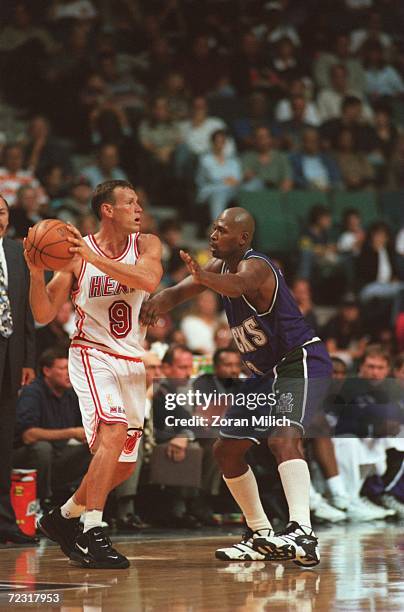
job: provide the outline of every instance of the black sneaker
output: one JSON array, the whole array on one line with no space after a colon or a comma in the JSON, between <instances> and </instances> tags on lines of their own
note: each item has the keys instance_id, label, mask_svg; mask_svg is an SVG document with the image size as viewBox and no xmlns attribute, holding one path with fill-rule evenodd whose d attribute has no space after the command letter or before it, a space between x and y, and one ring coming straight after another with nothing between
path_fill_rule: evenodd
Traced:
<instances>
[{"instance_id":1,"label":"black sneaker","mask_svg":"<svg viewBox=\"0 0 404 612\"><path fill-rule=\"evenodd\" d=\"M37 526L43 534L53 541L57 542L60 546L64 554L69 557L74 547L77 536L79 535L81 526L79 518L75 518L65 519L62 515L59 507L56 507L51 510L40 517L37 522Z\"/></svg>"},{"instance_id":2,"label":"black sneaker","mask_svg":"<svg viewBox=\"0 0 404 612\"><path fill-rule=\"evenodd\" d=\"M112 543L106 533L105 528L97 526L80 535L76 540L74 547L69 557L74 563L86 568L105 569L127 569L130 565L129 560L112 547Z\"/></svg>"},{"instance_id":3,"label":"black sneaker","mask_svg":"<svg viewBox=\"0 0 404 612\"><path fill-rule=\"evenodd\" d=\"M312 567L320 563L320 557L318 540L311 527L300 525L297 522L293 521L288 523L282 531L273 535L266 537L258 537L253 540L253 548L263 554L269 554L283 550L285 553L285 560L290 559L296 564L303 567Z\"/></svg>"}]
</instances>

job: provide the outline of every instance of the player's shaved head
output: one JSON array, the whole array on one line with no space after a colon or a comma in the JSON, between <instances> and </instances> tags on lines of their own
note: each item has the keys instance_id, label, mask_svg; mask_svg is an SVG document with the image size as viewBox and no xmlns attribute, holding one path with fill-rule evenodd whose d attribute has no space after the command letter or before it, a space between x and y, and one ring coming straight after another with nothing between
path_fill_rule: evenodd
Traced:
<instances>
[{"instance_id":1,"label":"player's shaved head","mask_svg":"<svg viewBox=\"0 0 404 612\"><path fill-rule=\"evenodd\" d=\"M218 218L222 220L237 232L241 233L245 232L249 234L249 242L251 242L254 234L255 228L255 221L251 214L245 209L241 207L235 207L224 210L223 212Z\"/></svg>"}]
</instances>

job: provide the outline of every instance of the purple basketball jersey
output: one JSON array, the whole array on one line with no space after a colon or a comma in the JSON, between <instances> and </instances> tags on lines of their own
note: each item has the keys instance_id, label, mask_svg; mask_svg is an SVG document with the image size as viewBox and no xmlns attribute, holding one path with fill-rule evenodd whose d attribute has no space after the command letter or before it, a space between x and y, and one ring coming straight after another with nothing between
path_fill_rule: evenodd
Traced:
<instances>
[{"instance_id":1,"label":"purple basketball jersey","mask_svg":"<svg viewBox=\"0 0 404 612\"><path fill-rule=\"evenodd\" d=\"M266 255L250 249L245 254L243 259L259 258L266 262L269 268L268 273L272 271L275 277L276 284L273 298L266 311L259 313L248 301L244 295L238 298L222 297L224 307L235 342L240 352L243 361L254 374L261 375L270 371L284 358L286 354L301 346L315 337L313 329L307 324L300 311L294 298L288 288L282 273L271 261ZM220 273L225 274L230 271L224 262Z\"/></svg>"}]
</instances>

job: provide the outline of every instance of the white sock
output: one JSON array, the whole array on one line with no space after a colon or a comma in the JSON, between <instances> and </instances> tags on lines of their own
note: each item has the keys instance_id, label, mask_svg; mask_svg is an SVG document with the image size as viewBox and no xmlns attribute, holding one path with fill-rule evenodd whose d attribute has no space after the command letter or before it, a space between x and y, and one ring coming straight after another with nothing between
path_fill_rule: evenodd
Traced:
<instances>
[{"instance_id":1,"label":"white sock","mask_svg":"<svg viewBox=\"0 0 404 612\"><path fill-rule=\"evenodd\" d=\"M311 527L310 514L310 475L307 463L302 459L293 459L281 463L278 468L289 510L289 521L295 521L302 525Z\"/></svg>"},{"instance_id":2,"label":"white sock","mask_svg":"<svg viewBox=\"0 0 404 612\"><path fill-rule=\"evenodd\" d=\"M85 513L85 517L83 533L84 533L95 527L102 527L102 520L103 510L92 510Z\"/></svg>"},{"instance_id":3,"label":"white sock","mask_svg":"<svg viewBox=\"0 0 404 612\"><path fill-rule=\"evenodd\" d=\"M332 496L337 496L348 497L343 480L341 474L335 476L327 479L326 483L330 492Z\"/></svg>"},{"instance_id":4,"label":"white sock","mask_svg":"<svg viewBox=\"0 0 404 612\"><path fill-rule=\"evenodd\" d=\"M64 505L61 506L60 510L63 517L67 519L80 517L85 510L85 506L80 505L75 502L73 496L67 500Z\"/></svg>"},{"instance_id":5,"label":"white sock","mask_svg":"<svg viewBox=\"0 0 404 612\"><path fill-rule=\"evenodd\" d=\"M265 529L272 529L271 523L265 513L259 495L258 486L253 472L249 466L247 472L239 477L231 478L227 478L223 477L233 497L242 511L246 520L248 526L254 531Z\"/></svg>"}]
</instances>

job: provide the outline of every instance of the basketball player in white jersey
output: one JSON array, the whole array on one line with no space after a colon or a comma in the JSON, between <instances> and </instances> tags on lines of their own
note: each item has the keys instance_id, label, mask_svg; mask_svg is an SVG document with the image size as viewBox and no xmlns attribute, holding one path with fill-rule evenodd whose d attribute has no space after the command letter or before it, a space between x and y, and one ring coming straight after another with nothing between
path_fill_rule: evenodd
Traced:
<instances>
[{"instance_id":1,"label":"basketball player in white jersey","mask_svg":"<svg viewBox=\"0 0 404 612\"><path fill-rule=\"evenodd\" d=\"M104 182L96 187L92 200L92 209L101 222L98 233L83 238L78 230L70 225L72 250L75 255L70 265L55 274L46 286L43 271L31 264L26 256L31 276L30 300L33 313L37 323L48 324L71 293L76 313L76 329L69 352L69 371L72 384L79 398L81 413L89 447L94 455L88 471L76 492L61 508L55 508L40 519L39 526L46 535L59 543L63 551L72 561L88 568L125 568L129 566L129 560L114 549L102 526L102 514L108 493L129 476L134 470L139 440L142 433L145 403L145 370L142 361L142 343L146 328L139 325L139 313L142 302L157 288L162 276L160 241L155 235L139 234L141 209L131 183L117 180ZM85 510L84 533L79 533L79 517Z\"/></svg>"}]
</instances>

